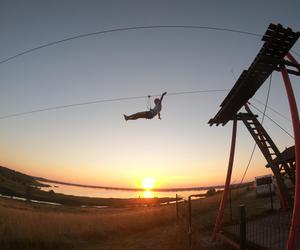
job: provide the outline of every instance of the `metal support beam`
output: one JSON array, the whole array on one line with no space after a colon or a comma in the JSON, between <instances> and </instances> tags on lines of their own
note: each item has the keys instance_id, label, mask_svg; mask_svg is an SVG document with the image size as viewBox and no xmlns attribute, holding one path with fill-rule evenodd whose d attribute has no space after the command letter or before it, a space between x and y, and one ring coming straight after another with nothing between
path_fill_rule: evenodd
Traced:
<instances>
[{"instance_id":1,"label":"metal support beam","mask_svg":"<svg viewBox=\"0 0 300 250\"><path fill-rule=\"evenodd\" d=\"M236 141L237 121L236 115L233 120L232 136L230 154L228 166L227 175L226 179L223 193L218 213L213 233L213 239L216 239L217 234L220 230L224 214L224 210L228 199L228 193L230 186L230 182L232 173L232 169L234 160L235 147Z\"/></svg>"},{"instance_id":2,"label":"metal support beam","mask_svg":"<svg viewBox=\"0 0 300 250\"><path fill-rule=\"evenodd\" d=\"M291 61L292 64L293 62L294 67L296 67L300 73L300 65L297 61L292 55L292 54L288 52L287 54L287 58Z\"/></svg>"},{"instance_id":3,"label":"metal support beam","mask_svg":"<svg viewBox=\"0 0 300 250\"><path fill-rule=\"evenodd\" d=\"M287 243L286 250L296 250L296 233L300 227L300 168L300 128L299 115L296 100L294 95L293 90L289 76L285 66L283 64L281 67L281 71L285 86L288 98L292 121L294 133L295 143L295 159L296 165L295 174L296 178L294 198L294 204L289 235L288 241ZM289 54L289 59L291 56Z\"/></svg>"}]
</instances>

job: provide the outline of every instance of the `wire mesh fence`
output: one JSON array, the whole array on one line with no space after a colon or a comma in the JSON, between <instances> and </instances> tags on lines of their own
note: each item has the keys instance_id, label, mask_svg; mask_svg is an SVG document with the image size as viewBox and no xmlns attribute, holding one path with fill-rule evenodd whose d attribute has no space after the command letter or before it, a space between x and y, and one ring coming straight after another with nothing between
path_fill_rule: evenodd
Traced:
<instances>
[{"instance_id":1,"label":"wire mesh fence","mask_svg":"<svg viewBox=\"0 0 300 250\"><path fill-rule=\"evenodd\" d=\"M249 249L260 249L281 250L285 249L288 238L290 226L291 212L275 212L257 218L246 221L246 239L247 245ZM224 228L224 231L233 237L239 239L240 237L240 230L241 224L239 223ZM296 234L296 249L300 249L300 233L299 230Z\"/></svg>"},{"instance_id":2,"label":"wire mesh fence","mask_svg":"<svg viewBox=\"0 0 300 250\"><path fill-rule=\"evenodd\" d=\"M245 234L246 242L246 249L259 249L284 250L287 242L290 228L291 213L280 210L280 205L277 198L273 197L273 203L271 204L270 197L255 198L253 190L245 189L234 190L232 194L232 204L227 206L224 213L222 232L231 239L240 244L241 237L240 232L240 221L239 206L242 200L245 204L246 212ZM181 196L177 204L177 222L186 238L187 244L187 249L230 249L223 239L217 237L216 241L212 241L212 233L219 206L219 202L220 196L216 195L217 196L207 197L204 199L190 199L190 206L189 199L183 199ZM296 249L300 249L300 232L296 232Z\"/></svg>"},{"instance_id":3,"label":"wire mesh fence","mask_svg":"<svg viewBox=\"0 0 300 250\"><path fill-rule=\"evenodd\" d=\"M218 239L214 241L212 239L212 230L216 215L217 211L217 205L210 205L210 199L200 199L198 198L204 195L191 195L190 199L188 198L179 197L177 205L176 203L177 222L182 232L185 236L186 240L186 249L208 249L212 250L229 249Z\"/></svg>"}]
</instances>

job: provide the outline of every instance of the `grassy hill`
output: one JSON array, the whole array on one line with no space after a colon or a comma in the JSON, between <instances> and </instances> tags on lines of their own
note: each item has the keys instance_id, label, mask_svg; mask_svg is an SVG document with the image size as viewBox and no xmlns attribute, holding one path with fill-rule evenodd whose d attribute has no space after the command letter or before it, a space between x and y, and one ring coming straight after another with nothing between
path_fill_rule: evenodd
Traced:
<instances>
[{"instance_id":1,"label":"grassy hill","mask_svg":"<svg viewBox=\"0 0 300 250\"><path fill-rule=\"evenodd\" d=\"M0 166L0 193L4 195L8 195L12 196L12 195L25 197L24 196L29 192L30 189L38 188L46 185L40 183L36 181L34 177L13 170L2 166Z\"/></svg>"},{"instance_id":2,"label":"grassy hill","mask_svg":"<svg viewBox=\"0 0 300 250\"><path fill-rule=\"evenodd\" d=\"M37 186L46 186L36 181L35 177L30 176L14 170L1 166L0 167L0 176L3 178L19 183L24 185Z\"/></svg>"}]
</instances>

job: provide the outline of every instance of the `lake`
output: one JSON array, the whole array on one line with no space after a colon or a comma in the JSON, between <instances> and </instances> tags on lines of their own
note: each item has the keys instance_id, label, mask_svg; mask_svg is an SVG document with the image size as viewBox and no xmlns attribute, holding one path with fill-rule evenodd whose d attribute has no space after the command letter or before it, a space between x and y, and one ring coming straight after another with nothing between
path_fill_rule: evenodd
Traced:
<instances>
[{"instance_id":1,"label":"lake","mask_svg":"<svg viewBox=\"0 0 300 250\"><path fill-rule=\"evenodd\" d=\"M40 182L51 186L49 187L42 187L41 190L48 191L52 190L56 193L62 193L67 195L82 196L90 197L105 198L151 198L156 197L160 198L167 197L175 197L177 194L182 197L186 199L191 195L200 194L204 194L208 191L206 189L202 190L177 191L159 191L146 190L142 191L122 190L116 190L101 188L96 188L76 186L62 184L49 182L43 182Z\"/></svg>"}]
</instances>

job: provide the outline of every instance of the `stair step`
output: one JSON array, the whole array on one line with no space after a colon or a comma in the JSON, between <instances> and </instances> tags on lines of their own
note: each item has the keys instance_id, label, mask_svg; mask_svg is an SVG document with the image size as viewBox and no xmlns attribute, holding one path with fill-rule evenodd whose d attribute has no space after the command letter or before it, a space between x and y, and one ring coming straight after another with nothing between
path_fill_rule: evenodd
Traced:
<instances>
[{"instance_id":1,"label":"stair step","mask_svg":"<svg viewBox=\"0 0 300 250\"><path fill-rule=\"evenodd\" d=\"M260 142L266 142L268 140L264 139L259 139Z\"/></svg>"}]
</instances>

